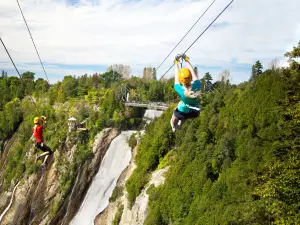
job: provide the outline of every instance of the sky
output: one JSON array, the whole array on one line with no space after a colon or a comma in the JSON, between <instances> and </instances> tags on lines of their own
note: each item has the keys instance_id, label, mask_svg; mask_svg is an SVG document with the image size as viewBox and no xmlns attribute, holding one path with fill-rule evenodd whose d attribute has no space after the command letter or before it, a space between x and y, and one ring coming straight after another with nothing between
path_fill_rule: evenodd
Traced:
<instances>
[{"instance_id":1,"label":"sky","mask_svg":"<svg viewBox=\"0 0 300 225\"><path fill-rule=\"evenodd\" d=\"M131 66L133 76L141 76L145 67L157 67L210 4L214 0L19 0L19 1L51 83L62 80L65 75L74 75L79 76L86 73L90 75L96 72L101 73L106 71L108 66L112 64L125 64ZM230 81L235 84L248 80L251 74L251 67L258 59L262 62L264 69L268 68L271 60L278 59L281 66L286 66L287 62L283 55L300 41L300 0L235 0L232 4L195 44L187 53L193 66L197 66L200 78L207 72L211 73L214 80L218 80L222 71L226 69L230 71ZM36 77L46 78L19 9L16 0L1 0L0 5L0 35L20 72L30 71L34 72ZM175 56L185 51L191 44L226 6L231 0L216 0L214 4L184 40L171 55L157 72L159 78L172 64ZM0 70L5 70L10 75L17 75L12 64L3 47L0 44ZM174 76L173 68L166 76L168 78Z\"/></svg>"}]
</instances>

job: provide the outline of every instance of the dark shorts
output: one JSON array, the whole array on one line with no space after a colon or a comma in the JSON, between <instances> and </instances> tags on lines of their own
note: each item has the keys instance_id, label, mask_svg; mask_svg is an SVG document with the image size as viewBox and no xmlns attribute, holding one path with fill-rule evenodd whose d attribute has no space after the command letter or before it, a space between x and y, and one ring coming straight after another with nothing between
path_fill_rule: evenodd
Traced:
<instances>
[{"instance_id":1,"label":"dark shorts","mask_svg":"<svg viewBox=\"0 0 300 225\"><path fill-rule=\"evenodd\" d=\"M36 147L40 149L44 152L49 152L51 156L52 152L51 149L46 145L42 142L38 143L36 143Z\"/></svg>"},{"instance_id":2,"label":"dark shorts","mask_svg":"<svg viewBox=\"0 0 300 225\"><path fill-rule=\"evenodd\" d=\"M179 120L184 120L189 119L196 118L200 115L200 111L192 110L188 113L184 113L179 111L177 107L174 111L174 113L173 113L175 117Z\"/></svg>"}]
</instances>

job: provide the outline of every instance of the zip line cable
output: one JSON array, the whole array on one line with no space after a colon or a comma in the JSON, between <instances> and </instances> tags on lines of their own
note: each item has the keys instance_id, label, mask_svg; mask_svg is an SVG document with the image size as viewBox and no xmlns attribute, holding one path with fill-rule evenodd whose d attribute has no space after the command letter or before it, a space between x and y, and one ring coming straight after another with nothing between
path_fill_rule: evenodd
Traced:
<instances>
[{"instance_id":1,"label":"zip line cable","mask_svg":"<svg viewBox=\"0 0 300 225\"><path fill-rule=\"evenodd\" d=\"M8 51L1 37L0 38L0 39L2 43L2 44L6 51L9 57L17 72L20 78L21 82L23 82L23 84L25 84L22 78L22 77L19 72L15 64ZM34 100L33 101L33 97L29 94L29 96L31 99L31 100L36 108L38 112L39 114L40 112Z\"/></svg>"},{"instance_id":2,"label":"zip line cable","mask_svg":"<svg viewBox=\"0 0 300 225\"><path fill-rule=\"evenodd\" d=\"M192 26L188 31L176 45L171 51L165 58L161 63L156 69L156 72L161 66L167 59L178 46L189 33L199 21L205 14L215 2L217 0L214 0L209 6L202 14Z\"/></svg>"},{"instance_id":3,"label":"zip line cable","mask_svg":"<svg viewBox=\"0 0 300 225\"><path fill-rule=\"evenodd\" d=\"M40 62L46 77L49 85L50 85L50 81L49 80L43 64L39 54L33 38L28 25L25 18L20 5L18 0L16 0L18 4L20 11L22 15L28 31L32 40L34 46L37 54L39 58Z\"/></svg>"},{"instance_id":4,"label":"zip line cable","mask_svg":"<svg viewBox=\"0 0 300 225\"><path fill-rule=\"evenodd\" d=\"M235 0L232 0L218 15L206 28L195 40L185 51L183 54L185 54L199 39L211 26L224 12L233 2ZM171 67L167 70L159 80L161 80L171 69L174 65L174 62Z\"/></svg>"}]
</instances>

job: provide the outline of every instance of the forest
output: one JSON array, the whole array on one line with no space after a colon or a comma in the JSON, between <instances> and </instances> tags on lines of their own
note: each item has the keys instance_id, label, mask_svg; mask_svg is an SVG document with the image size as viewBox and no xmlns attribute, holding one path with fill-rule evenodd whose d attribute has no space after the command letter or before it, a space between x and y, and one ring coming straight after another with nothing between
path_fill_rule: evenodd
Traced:
<instances>
[{"instance_id":1,"label":"forest","mask_svg":"<svg viewBox=\"0 0 300 225\"><path fill-rule=\"evenodd\" d=\"M35 79L35 74L31 72L26 72L21 74L21 78L14 76L7 76L7 73L3 71L0 80L0 148L1 154L5 142L11 139L15 133L18 139L18 146L9 154L9 158L3 175L6 188L12 180L18 180L24 173L29 174L36 172L39 167L33 163L34 157L25 157L33 142L30 142L32 122L34 117L43 115L48 118L48 122L45 134L45 140L51 149L56 149L67 139L67 122L68 118L74 116L80 121L88 118L87 127L89 131L81 146L83 150L78 152L80 160L73 165L81 164L90 154L91 149L85 142L92 143L96 134L106 127L114 127L121 130L132 129L137 129L143 125L142 118L145 109L128 108L123 105L122 86L126 86L130 94L130 101L174 101L177 96L173 93L172 86L172 81L166 80L162 82L152 79L150 80L137 77L125 78L120 74L112 70L101 74L85 75L78 77L69 75L65 76L63 80L51 85L46 80L41 78ZM68 175L64 180L62 186L69 183L70 176Z\"/></svg>"},{"instance_id":2,"label":"forest","mask_svg":"<svg viewBox=\"0 0 300 225\"><path fill-rule=\"evenodd\" d=\"M257 62L252 69L252 75L249 81L236 85L231 85L227 82L220 86L218 90L212 93L203 93L201 100L202 111L199 118L188 121L183 125L183 129L174 134L169 127L169 120L172 114L171 108L153 123L148 125L145 134L142 138L136 158L137 167L126 184L129 200L132 204L150 179L151 173L157 169L167 166L171 166L166 175L165 184L157 187L151 186L148 190L150 202L150 209L145 224L150 225L158 224L162 225L203 224L298 224L300 220L300 188L299 184L300 152L300 65L297 60L300 56L300 43L292 51L285 54L291 65L287 68L272 67L263 72L261 64Z\"/></svg>"},{"instance_id":3,"label":"forest","mask_svg":"<svg viewBox=\"0 0 300 225\"><path fill-rule=\"evenodd\" d=\"M63 80L51 85L45 79L35 79L35 74L31 72L24 72L20 78L2 73L0 80L0 148L1 152L5 142L13 137L18 131L18 144L11 152L3 174L4 183L1 188L5 190L11 182L20 179L23 175L37 172L39 166L34 163L34 157L29 158L25 155L32 144L30 140L33 117L41 115L47 116L48 122L45 140L51 149L57 149L67 138L67 121L70 116L75 116L80 121L88 118L87 127L89 131L87 137L81 138L70 170L60 174L60 193L68 190L74 178L75 171L92 153L88 144L92 143L96 134L106 127L115 127L120 130L131 129L141 129L145 125L142 121L143 110L125 107L123 103L122 87L126 86L130 94L129 101L158 101L170 103L170 107L162 116L146 126L146 131L138 147L138 153L135 160L137 167L125 185L131 205L150 179L151 173L157 169L170 165L165 184L156 188L152 186L148 190L150 197L150 208L145 224L149 225L212 224L297 224L300 219L299 209L300 205L299 173L300 163L299 154L300 138L300 65L297 60L300 56L300 43L293 50L285 54L291 65L286 68L273 67L264 71L259 60L253 65L251 79L238 85L232 85L224 74L221 80L213 83L209 72L201 76L202 93L199 100L202 108L199 118L187 121L180 132L172 133L169 122L171 115L179 99L173 88L174 79L157 80L155 71L144 70L148 77L124 77L112 69L102 74L85 75L77 77L71 75L65 76ZM53 214L57 210L53 205Z\"/></svg>"}]
</instances>

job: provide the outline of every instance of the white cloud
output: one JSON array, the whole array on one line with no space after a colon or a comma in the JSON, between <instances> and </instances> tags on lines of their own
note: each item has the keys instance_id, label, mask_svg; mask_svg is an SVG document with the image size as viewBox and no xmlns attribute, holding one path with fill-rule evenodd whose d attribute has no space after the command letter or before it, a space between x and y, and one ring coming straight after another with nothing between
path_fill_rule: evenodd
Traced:
<instances>
[{"instance_id":1,"label":"white cloud","mask_svg":"<svg viewBox=\"0 0 300 225\"><path fill-rule=\"evenodd\" d=\"M157 66L169 52L213 0L190 1L184 0L169 0L161 1L155 0L133 1L109 0L82 0L76 5L69 5L66 0L19 0L43 61L52 64L69 64L80 65L122 63L131 65L135 73L142 73L143 66ZM251 64L260 59L266 66L270 60L276 57L282 59L283 53L292 48L300 39L300 16L299 12L300 0L236 0L232 5L217 21L215 26L210 28L189 51L192 63L209 66L217 66L230 68L234 71L232 59L241 64ZM0 5L0 18L1 36L16 63L22 65L26 63L39 62L16 2L12 0L7 1L1 0ZM215 4L165 63L158 74L164 73L171 63L176 53L184 51L214 18L229 2L229 0L217 0ZM233 80L246 80L250 75L232 72ZM10 62L3 48L0 46L0 62ZM54 70L46 67L51 73L64 74L65 69ZM74 74L83 71L77 70L71 72Z\"/></svg>"}]
</instances>

